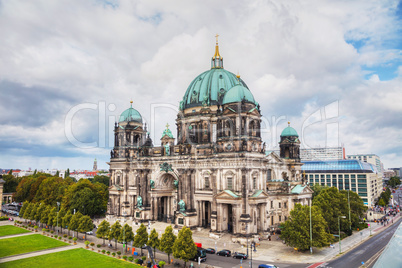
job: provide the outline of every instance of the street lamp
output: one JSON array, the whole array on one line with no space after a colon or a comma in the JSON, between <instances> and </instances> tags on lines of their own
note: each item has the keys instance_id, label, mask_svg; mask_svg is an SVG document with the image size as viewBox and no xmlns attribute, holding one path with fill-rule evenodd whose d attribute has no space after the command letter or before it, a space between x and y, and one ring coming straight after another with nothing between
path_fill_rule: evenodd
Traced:
<instances>
[{"instance_id":1,"label":"street lamp","mask_svg":"<svg viewBox=\"0 0 402 268\"><path fill-rule=\"evenodd\" d=\"M58 230L59 232L58 227L58 222L59 210L60 202L57 202L58 209L57 216L57 236L58 234Z\"/></svg>"},{"instance_id":2,"label":"street lamp","mask_svg":"<svg viewBox=\"0 0 402 268\"><path fill-rule=\"evenodd\" d=\"M339 252L341 255L341 242L340 227L340 218L346 218L346 216L338 216L338 220L339 234Z\"/></svg>"}]
</instances>

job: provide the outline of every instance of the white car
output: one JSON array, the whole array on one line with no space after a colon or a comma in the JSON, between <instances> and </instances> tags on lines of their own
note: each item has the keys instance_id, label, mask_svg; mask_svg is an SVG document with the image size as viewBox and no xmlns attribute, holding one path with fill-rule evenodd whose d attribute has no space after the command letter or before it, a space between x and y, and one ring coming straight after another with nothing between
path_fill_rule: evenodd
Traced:
<instances>
[{"instance_id":1,"label":"white car","mask_svg":"<svg viewBox=\"0 0 402 268\"><path fill-rule=\"evenodd\" d=\"M93 235L93 231L88 231L90 232L86 232L86 234L91 235Z\"/></svg>"}]
</instances>

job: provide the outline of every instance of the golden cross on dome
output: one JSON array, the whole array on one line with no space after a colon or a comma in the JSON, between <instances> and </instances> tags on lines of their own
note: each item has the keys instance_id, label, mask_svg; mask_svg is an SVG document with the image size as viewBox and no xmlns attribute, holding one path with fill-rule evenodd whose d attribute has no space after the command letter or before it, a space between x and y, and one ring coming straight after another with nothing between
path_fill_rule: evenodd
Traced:
<instances>
[{"instance_id":1,"label":"golden cross on dome","mask_svg":"<svg viewBox=\"0 0 402 268\"><path fill-rule=\"evenodd\" d=\"M217 33L215 37L216 37L216 44L218 44L218 39L219 35Z\"/></svg>"},{"instance_id":2,"label":"golden cross on dome","mask_svg":"<svg viewBox=\"0 0 402 268\"><path fill-rule=\"evenodd\" d=\"M169 124L167 122L166 127L167 130L169 128Z\"/></svg>"}]
</instances>

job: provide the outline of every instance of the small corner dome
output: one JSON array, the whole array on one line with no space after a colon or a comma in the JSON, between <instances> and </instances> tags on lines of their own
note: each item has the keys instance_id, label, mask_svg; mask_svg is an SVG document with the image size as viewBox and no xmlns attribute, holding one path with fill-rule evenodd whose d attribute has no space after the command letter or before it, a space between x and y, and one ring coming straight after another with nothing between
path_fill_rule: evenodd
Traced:
<instances>
[{"instance_id":1,"label":"small corner dome","mask_svg":"<svg viewBox=\"0 0 402 268\"><path fill-rule=\"evenodd\" d=\"M142 117L140 113L136 110L134 108L130 107L130 108L126 110L121 114L119 119L119 123L122 122L135 122L142 123Z\"/></svg>"},{"instance_id":2,"label":"small corner dome","mask_svg":"<svg viewBox=\"0 0 402 268\"><path fill-rule=\"evenodd\" d=\"M245 87L241 84L236 84L238 85L233 86L224 96L222 103L222 104L226 104L240 102L243 100L247 102L252 103L256 105L255 99L249 89Z\"/></svg>"},{"instance_id":3,"label":"small corner dome","mask_svg":"<svg viewBox=\"0 0 402 268\"><path fill-rule=\"evenodd\" d=\"M293 136L299 137L299 136L296 130L293 128L289 126L285 128L282 132L280 136L282 137L286 137Z\"/></svg>"}]
</instances>

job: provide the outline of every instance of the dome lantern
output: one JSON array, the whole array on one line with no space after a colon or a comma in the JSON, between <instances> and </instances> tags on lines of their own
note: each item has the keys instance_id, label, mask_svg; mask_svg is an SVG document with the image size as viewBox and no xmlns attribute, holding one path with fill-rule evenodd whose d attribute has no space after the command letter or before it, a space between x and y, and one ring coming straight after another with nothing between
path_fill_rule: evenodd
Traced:
<instances>
[{"instance_id":1,"label":"dome lantern","mask_svg":"<svg viewBox=\"0 0 402 268\"><path fill-rule=\"evenodd\" d=\"M218 34L214 37L216 37L216 42L215 53L213 57L212 56L211 65L211 69L218 68L223 68L223 59L220 55L219 53L218 36L219 36Z\"/></svg>"}]
</instances>

